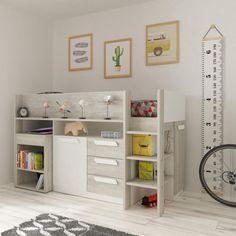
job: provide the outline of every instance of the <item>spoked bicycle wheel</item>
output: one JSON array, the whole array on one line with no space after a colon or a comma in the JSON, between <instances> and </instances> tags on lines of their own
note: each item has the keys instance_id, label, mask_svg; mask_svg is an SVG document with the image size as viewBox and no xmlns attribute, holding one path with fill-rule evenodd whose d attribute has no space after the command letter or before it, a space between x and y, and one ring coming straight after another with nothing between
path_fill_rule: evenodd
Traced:
<instances>
[{"instance_id":1,"label":"spoked bicycle wheel","mask_svg":"<svg viewBox=\"0 0 236 236\"><path fill-rule=\"evenodd\" d=\"M205 155L202 160L200 164L199 171L199 175L201 183L204 188L209 195L217 201L228 206L236 207L236 144L225 144L216 147L212 149L207 153Z\"/></svg>"}]
</instances>

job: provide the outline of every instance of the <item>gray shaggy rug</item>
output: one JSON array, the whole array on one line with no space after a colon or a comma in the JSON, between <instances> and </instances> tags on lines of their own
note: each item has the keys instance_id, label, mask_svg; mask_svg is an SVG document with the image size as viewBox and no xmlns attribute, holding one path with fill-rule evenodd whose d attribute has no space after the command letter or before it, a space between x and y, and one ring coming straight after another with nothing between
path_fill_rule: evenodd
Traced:
<instances>
[{"instance_id":1,"label":"gray shaggy rug","mask_svg":"<svg viewBox=\"0 0 236 236\"><path fill-rule=\"evenodd\" d=\"M56 215L52 214L42 214L31 220L21 224L20 226L6 231L1 234L3 236L42 236L40 235L47 236L135 236L126 233L95 225L90 224L69 218Z\"/></svg>"}]
</instances>

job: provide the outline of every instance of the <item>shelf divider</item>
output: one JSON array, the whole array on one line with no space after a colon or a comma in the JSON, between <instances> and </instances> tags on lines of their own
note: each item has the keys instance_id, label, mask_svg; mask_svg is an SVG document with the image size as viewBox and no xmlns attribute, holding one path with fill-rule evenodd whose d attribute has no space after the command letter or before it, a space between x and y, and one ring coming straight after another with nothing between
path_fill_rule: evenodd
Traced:
<instances>
[{"instance_id":1,"label":"shelf divider","mask_svg":"<svg viewBox=\"0 0 236 236\"><path fill-rule=\"evenodd\" d=\"M147 131L128 131L125 133L130 134L140 134L143 135L141 134L146 135L157 135L157 132Z\"/></svg>"},{"instance_id":2,"label":"shelf divider","mask_svg":"<svg viewBox=\"0 0 236 236\"><path fill-rule=\"evenodd\" d=\"M44 173L44 170L35 170L25 169L17 167L17 170L22 171L30 172L37 173Z\"/></svg>"},{"instance_id":3,"label":"shelf divider","mask_svg":"<svg viewBox=\"0 0 236 236\"><path fill-rule=\"evenodd\" d=\"M130 160L144 161L151 162L157 162L157 155L151 156L152 157L148 156L140 156L130 155L132 156L127 156L127 159Z\"/></svg>"},{"instance_id":4,"label":"shelf divider","mask_svg":"<svg viewBox=\"0 0 236 236\"><path fill-rule=\"evenodd\" d=\"M132 180L126 182L126 185L137 187L151 189L157 189L157 180L141 180L138 178L136 178Z\"/></svg>"}]
</instances>

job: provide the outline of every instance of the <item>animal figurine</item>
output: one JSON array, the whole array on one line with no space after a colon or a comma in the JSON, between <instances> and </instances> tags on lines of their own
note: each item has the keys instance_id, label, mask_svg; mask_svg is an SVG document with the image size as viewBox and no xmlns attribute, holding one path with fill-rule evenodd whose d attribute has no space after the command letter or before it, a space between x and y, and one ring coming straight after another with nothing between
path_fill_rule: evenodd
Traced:
<instances>
[{"instance_id":1,"label":"animal figurine","mask_svg":"<svg viewBox=\"0 0 236 236\"><path fill-rule=\"evenodd\" d=\"M80 131L81 131L85 134L88 134L88 130L86 125L84 123L80 122L70 122L72 123L67 123L65 126L65 135L69 135L71 132L73 136L79 136Z\"/></svg>"},{"instance_id":2,"label":"animal figurine","mask_svg":"<svg viewBox=\"0 0 236 236\"><path fill-rule=\"evenodd\" d=\"M66 112L68 113L72 113L71 112L68 108L68 106L69 106L67 102L63 103L65 104L60 104L57 100L56 102L59 107L59 112L63 113L64 115L64 116L60 118L65 119L69 118L66 116Z\"/></svg>"}]
</instances>

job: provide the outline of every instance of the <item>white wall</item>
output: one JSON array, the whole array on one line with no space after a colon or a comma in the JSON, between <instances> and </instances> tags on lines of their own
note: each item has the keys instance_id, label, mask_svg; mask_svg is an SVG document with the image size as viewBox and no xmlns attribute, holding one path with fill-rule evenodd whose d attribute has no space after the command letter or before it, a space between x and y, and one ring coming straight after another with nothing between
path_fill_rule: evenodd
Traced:
<instances>
[{"instance_id":1,"label":"white wall","mask_svg":"<svg viewBox=\"0 0 236 236\"><path fill-rule=\"evenodd\" d=\"M225 84L226 99L225 104L225 142L236 142L236 130L234 122L236 115L236 109L234 109L236 102L236 94L234 90L236 85L235 78L236 28L233 26L236 21L236 13L235 15L236 2L232 0L225 1L219 0L158 0L146 4L109 11L60 21L56 22L54 29L53 50L53 86L55 90L72 91L87 91L128 89L132 91L134 98L150 98L155 95L156 88L175 89L187 95L187 149L186 172L186 190L190 191L199 192L200 188L198 177L198 169L201 152L201 92L201 40L210 25L214 23L220 28L226 37ZM145 25L174 20L180 20L180 63L172 65L150 66L146 68L144 59L145 45ZM103 41L117 38L133 37L133 77L128 79L122 79L104 80L103 75ZM94 34L94 68L92 71L76 72L67 72L67 38L72 35L82 34L91 32Z\"/></svg>"},{"instance_id":2,"label":"white wall","mask_svg":"<svg viewBox=\"0 0 236 236\"><path fill-rule=\"evenodd\" d=\"M0 147L1 151L0 162L0 185L8 183L13 180L13 126L14 122L13 117L13 103L15 94L24 93L29 93L41 91L50 90L52 86L51 75L51 32L52 28L50 24L41 19L22 13L10 8L0 5L0 27L1 31L0 42L0 80L1 84L0 89L1 113L0 120L1 127L0 138Z\"/></svg>"}]
</instances>

